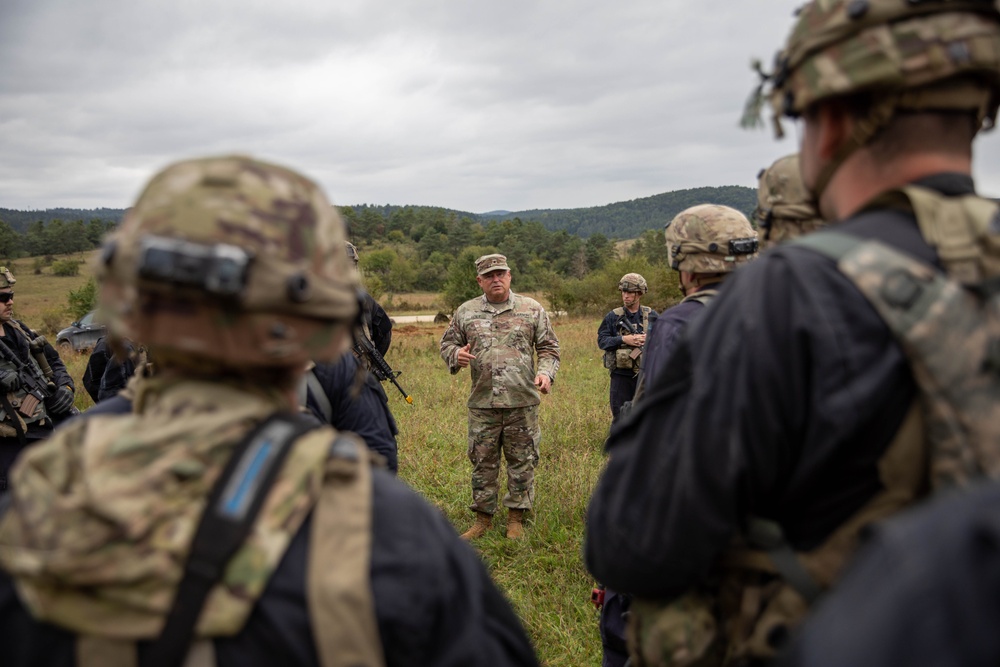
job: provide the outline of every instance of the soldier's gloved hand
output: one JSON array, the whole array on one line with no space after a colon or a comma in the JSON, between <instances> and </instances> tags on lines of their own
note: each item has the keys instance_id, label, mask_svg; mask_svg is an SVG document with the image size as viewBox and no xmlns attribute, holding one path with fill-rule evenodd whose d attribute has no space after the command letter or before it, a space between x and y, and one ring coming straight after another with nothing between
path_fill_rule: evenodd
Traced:
<instances>
[{"instance_id":1,"label":"soldier's gloved hand","mask_svg":"<svg viewBox=\"0 0 1000 667\"><path fill-rule=\"evenodd\" d=\"M9 393L15 391L20 388L21 384L20 379L16 372L11 370L0 370L0 390L4 393Z\"/></svg>"},{"instance_id":2,"label":"soldier's gloved hand","mask_svg":"<svg viewBox=\"0 0 1000 667\"><path fill-rule=\"evenodd\" d=\"M55 415L67 414L73 406L74 400L74 395L72 391L68 386L64 385L59 387L56 392L45 400L46 407L49 413Z\"/></svg>"}]
</instances>

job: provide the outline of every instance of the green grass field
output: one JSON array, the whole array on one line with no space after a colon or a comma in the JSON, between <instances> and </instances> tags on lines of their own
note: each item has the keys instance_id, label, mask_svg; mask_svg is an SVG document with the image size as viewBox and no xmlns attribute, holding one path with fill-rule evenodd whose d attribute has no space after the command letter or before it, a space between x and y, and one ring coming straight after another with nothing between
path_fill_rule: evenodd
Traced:
<instances>
[{"instance_id":1,"label":"green grass field","mask_svg":"<svg viewBox=\"0 0 1000 667\"><path fill-rule=\"evenodd\" d=\"M528 522L527 540L512 542L504 538L504 512L499 513L493 532L475 543L496 582L506 592L523 621L545 666L599 665L601 652L597 628L597 614L588 599L594 582L584 569L581 554L585 506L603 464L602 446L609 425L608 376L596 345L596 331L600 320L596 319L556 319L554 325L561 344L562 365L551 395L543 397L539 415L542 435L540 464L536 472L536 509ZM466 456L467 400L470 380L467 369L452 377L438 355L438 344L445 325L397 325L387 360L403 373L398 380L414 399L413 405L405 403L394 387L385 384L399 427L400 476L445 514L460 533L471 524L470 464ZM15 316L42 331L43 320L60 322L56 328L68 325L72 319L66 310L66 293L85 284L89 272L83 266L79 277L34 275L32 258L12 262L16 282ZM92 403L79 383L88 360L85 354L69 354L63 359L78 385L77 408L86 409ZM397 295L416 311L436 306L436 294Z\"/></svg>"},{"instance_id":2,"label":"green grass field","mask_svg":"<svg viewBox=\"0 0 1000 667\"><path fill-rule=\"evenodd\" d=\"M545 665L596 665L601 662L596 612L589 602L593 581L582 566L581 551L586 504L603 463L602 447L611 418L607 403L609 379L596 346L597 320L559 320L554 325L561 344L561 367L552 394L543 398L540 409L541 459L536 474L536 501L526 540L517 542L505 540L503 521L495 522L493 532L475 543L497 583L505 590L524 622ZM452 377L437 352L444 325L409 325L398 327L387 358L394 367L403 371L399 382L415 398L412 406L405 403L395 388L388 387L391 406L399 424L400 476L442 510L460 532L472 523L470 479L471 467L466 455L467 401L470 379L466 370Z\"/></svg>"}]
</instances>

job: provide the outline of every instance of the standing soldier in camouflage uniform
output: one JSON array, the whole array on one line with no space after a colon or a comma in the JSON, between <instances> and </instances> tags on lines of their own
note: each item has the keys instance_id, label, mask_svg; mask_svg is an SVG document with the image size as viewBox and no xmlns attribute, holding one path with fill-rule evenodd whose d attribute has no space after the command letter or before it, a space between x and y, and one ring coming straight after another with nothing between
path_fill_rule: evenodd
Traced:
<instances>
[{"instance_id":1,"label":"standing soldier in camouflage uniform","mask_svg":"<svg viewBox=\"0 0 1000 667\"><path fill-rule=\"evenodd\" d=\"M778 159L769 167L760 171L758 175L758 205L754 213L754 217L762 234L760 238L762 250L822 228L825 224L818 212L814 198L802 181L798 154L792 154Z\"/></svg>"},{"instance_id":2,"label":"standing soldier in camouflage uniform","mask_svg":"<svg viewBox=\"0 0 1000 667\"><path fill-rule=\"evenodd\" d=\"M0 343L4 346L0 353L0 497L8 487L8 474L12 464L23 449L32 443L49 436L52 432L54 423L69 415L73 408L75 386L56 350L41 336L13 316L15 278L7 267L0 267Z\"/></svg>"},{"instance_id":3,"label":"standing soldier in camouflage uniform","mask_svg":"<svg viewBox=\"0 0 1000 667\"><path fill-rule=\"evenodd\" d=\"M491 253L476 260L477 282L484 292L483 296L466 302L457 309L440 342L440 352L452 375L468 366L471 370L472 388L469 399L468 455L473 466L472 479L473 502L470 508L476 512L477 522L461 536L466 539L479 538L491 525L493 515L497 510L498 484L501 450L507 462L508 491L503 504L508 507L507 538L516 539L523 536L523 514L532 508L534 496L534 471L539 459L538 396L549 392L559 366L559 344L546 312L538 302L510 291L511 274L505 256ZM536 371L532 351L539 357Z\"/></svg>"},{"instance_id":4,"label":"standing soldier in camouflage uniform","mask_svg":"<svg viewBox=\"0 0 1000 667\"><path fill-rule=\"evenodd\" d=\"M373 468L362 443L297 413L297 388L308 360L330 360L346 352L359 307L356 277L343 250L343 223L314 183L289 170L241 156L187 161L168 167L149 183L102 254L106 279L125 287L117 314L130 338L149 346L158 366L156 376L137 378L130 412L81 416L23 455L13 471L12 502L0 521L0 635L5 667L171 665L345 667L390 665L535 665L536 659L516 618L477 557L439 513L385 471ZM101 405L128 405L121 397Z\"/></svg>"},{"instance_id":5,"label":"standing soldier in camouflage uniform","mask_svg":"<svg viewBox=\"0 0 1000 667\"><path fill-rule=\"evenodd\" d=\"M609 586L637 595L632 612L637 664L688 664L713 653L743 665L775 656L813 601L835 582L855 547L860 529L913 503L932 485L962 484L977 473L999 474L997 330L987 331L985 315L997 302L997 204L976 196L971 175L973 137L994 122L1000 102L1000 8L988 1L814 0L802 8L770 82L770 99L776 112L802 118L800 172L829 227L771 249L732 277L711 307L684 331L666 370L651 384L634 417L611 436L615 451L590 503L585 551L588 568ZM975 404L944 405L968 379L975 383ZM941 320L955 303L967 303L975 314L965 319ZM961 369L936 389L930 381L942 367ZM958 425L969 430L949 441Z\"/></svg>"},{"instance_id":6,"label":"standing soldier in camouflage uniform","mask_svg":"<svg viewBox=\"0 0 1000 667\"><path fill-rule=\"evenodd\" d=\"M618 283L623 305L610 311L599 326L597 337L598 346L603 352L604 365L610 372L610 382L609 399L614 423L618 421L622 405L634 397L645 342L651 326L657 317L656 311L649 307L641 305L641 300L648 290L647 281L639 273L629 273L624 275Z\"/></svg>"}]
</instances>

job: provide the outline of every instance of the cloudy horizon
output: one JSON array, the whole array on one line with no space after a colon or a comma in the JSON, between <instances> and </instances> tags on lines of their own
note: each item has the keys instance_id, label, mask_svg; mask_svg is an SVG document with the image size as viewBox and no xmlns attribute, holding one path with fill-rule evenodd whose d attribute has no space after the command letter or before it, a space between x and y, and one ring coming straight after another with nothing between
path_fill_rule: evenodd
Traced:
<instances>
[{"instance_id":1,"label":"cloudy horizon","mask_svg":"<svg viewBox=\"0 0 1000 667\"><path fill-rule=\"evenodd\" d=\"M259 0L200 2L5 0L0 15L0 207L18 209L128 207L152 172L180 158L238 152L287 165L317 180L335 204L431 205L472 212L599 206L697 186L756 185L757 170L798 147L793 125L784 141L775 141L769 129L746 131L737 127L741 109L756 80L748 65L754 57L769 62L791 28L795 1L773 0L625 0L621 2L518 0L488 5L447 0L332 3L297 0L279 5ZM985 195L1000 196L1000 140L992 133L977 141L975 167L979 188Z\"/></svg>"}]
</instances>

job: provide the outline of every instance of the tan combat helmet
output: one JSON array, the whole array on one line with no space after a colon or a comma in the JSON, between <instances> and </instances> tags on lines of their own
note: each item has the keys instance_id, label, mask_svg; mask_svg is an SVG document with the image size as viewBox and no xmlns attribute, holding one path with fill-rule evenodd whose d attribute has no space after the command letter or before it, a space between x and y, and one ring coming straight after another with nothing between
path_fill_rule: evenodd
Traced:
<instances>
[{"instance_id":1,"label":"tan combat helmet","mask_svg":"<svg viewBox=\"0 0 1000 667\"><path fill-rule=\"evenodd\" d=\"M346 249L347 255L349 259L352 263L355 268L359 265L359 255L357 249L355 245L348 241L346 244Z\"/></svg>"},{"instance_id":2,"label":"tan combat helmet","mask_svg":"<svg viewBox=\"0 0 1000 667\"><path fill-rule=\"evenodd\" d=\"M761 170L758 176L758 206L754 213L758 226L763 232L760 244L763 249L816 230L824 226L825 222L821 218L811 194L803 183L800 171L798 154L793 154L778 159L770 167Z\"/></svg>"},{"instance_id":3,"label":"tan combat helmet","mask_svg":"<svg viewBox=\"0 0 1000 667\"><path fill-rule=\"evenodd\" d=\"M158 361L195 365L201 363L231 367L288 367L335 358L347 348L349 326L358 311L357 278L344 251L344 224L315 183L288 169L238 156L188 160L168 167L152 178L116 233L105 246L102 259L108 279L124 287L120 314L128 338L148 345Z\"/></svg>"},{"instance_id":4,"label":"tan combat helmet","mask_svg":"<svg viewBox=\"0 0 1000 667\"><path fill-rule=\"evenodd\" d=\"M993 127L1000 102L1000 11L995 0L812 0L801 9L788 42L776 58L775 67L749 102L743 125L752 124L759 112L768 82L771 90L766 94L774 111L776 134L782 135L780 116L797 117L814 104L830 99L865 94L871 95L870 110L841 151L818 176L813 189L818 198L837 169L852 152L872 140L898 111L963 111L974 115L980 127Z\"/></svg>"},{"instance_id":5,"label":"tan combat helmet","mask_svg":"<svg viewBox=\"0 0 1000 667\"><path fill-rule=\"evenodd\" d=\"M724 205L702 204L684 210L665 226L665 238L671 265L674 270L703 274L712 274L729 272L755 258L758 252L758 236L746 216L734 209Z\"/></svg>"},{"instance_id":6,"label":"tan combat helmet","mask_svg":"<svg viewBox=\"0 0 1000 667\"><path fill-rule=\"evenodd\" d=\"M0 266L0 289L12 288L17 281L7 266Z\"/></svg>"},{"instance_id":7,"label":"tan combat helmet","mask_svg":"<svg viewBox=\"0 0 1000 667\"><path fill-rule=\"evenodd\" d=\"M642 294L646 294L648 290L647 282L644 277L637 273L626 273L620 280L618 284L618 291L623 292L636 292Z\"/></svg>"}]
</instances>

